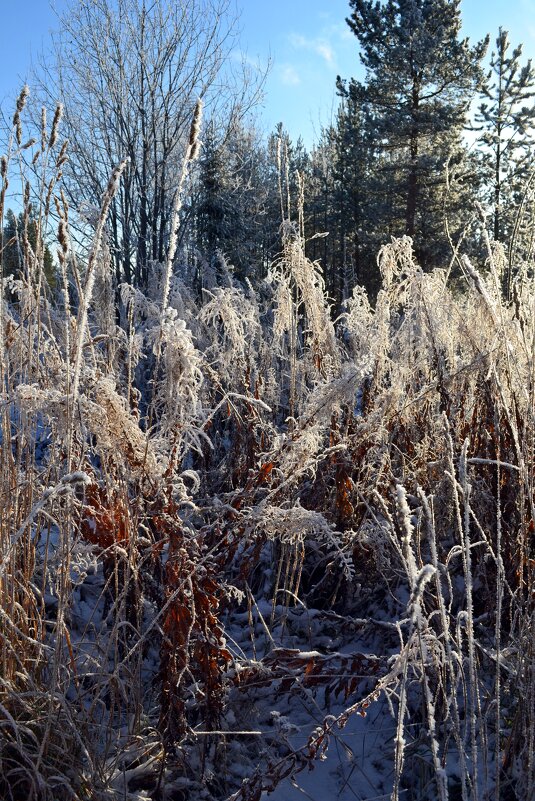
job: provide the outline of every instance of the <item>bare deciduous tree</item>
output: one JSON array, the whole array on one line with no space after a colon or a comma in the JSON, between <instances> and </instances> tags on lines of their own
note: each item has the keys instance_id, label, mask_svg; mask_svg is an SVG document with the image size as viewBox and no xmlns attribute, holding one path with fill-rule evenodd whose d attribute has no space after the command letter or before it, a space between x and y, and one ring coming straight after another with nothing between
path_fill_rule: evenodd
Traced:
<instances>
[{"instance_id":1,"label":"bare deciduous tree","mask_svg":"<svg viewBox=\"0 0 535 801\"><path fill-rule=\"evenodd\" d=\"M60 29L53 40L53 52L36 77L44 102L60 99L65 106L63 129L70 142L70 161L64 170L67 192L76 207L82 200L98 206L112 165L127 157L129 162L120 191L110 212L110 241L117 280L147 286L151 262L165 260L170 213L194 104L202 96L208 116L221 118L226 126L245 113L256 100L262 84L244 66L230 58L237 43L236 15L232 12L232 0L117 0L113 5L106 0L76 0L60 18Z\"/></svg>"}]
</instances>

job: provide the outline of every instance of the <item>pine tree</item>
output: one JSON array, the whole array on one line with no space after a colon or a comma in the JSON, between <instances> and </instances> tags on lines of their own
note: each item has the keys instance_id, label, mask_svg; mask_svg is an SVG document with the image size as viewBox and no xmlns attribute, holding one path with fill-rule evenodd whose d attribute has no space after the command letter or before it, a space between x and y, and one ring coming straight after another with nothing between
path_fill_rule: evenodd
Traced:
<instances>
[{"instance_id":1,"label":"pine tree","mask_svg":"<svg viewBox=\"0 0 535 801\"><path fill-rule=\"evenodd\" d=\"M20 279L24 274L25 255L24 250L24 229L26 224L26 236L29 247L35 252L37 244L38 228L34 215L30 212L26 220L22 211L18 216L9 208L6 214L6 219L3 230L3 238L4 246L2 256L2 270L4 276L12 276ZM49 286L53 288L56 282L56 276L53 258L48 245L44 244L43 257L43 265L44 275Z\"/></svg>"},{"instance_id":2,"label":"pine tree","mask_svg":"<svg viewBox=\"0 0 535 801\"><path fill-rule=\"evenodd\" d=\"M515 197L519 192L528 167L532 160L531 151L534 141L535 107L532 101L535 96L535 72L529 59L525 65L521 66L522 45L510 52L509 34L500 27L496 42L496 50L492 53L490 67L481 90L484 101L480 104L476 119L481 129L480 142L483 149L483 165L487 191L485 199L492 210L492 226L494 238L506 243L511 236L516 207Z\"/></svg>"},{"instance_id":3,"label":"pine tree","mask_svg":"<svg viewBox=\"0 0 535 801\"><path fill-rule=\"evenodd\" d=\"M430 266L437 257L437 242L444 248L448 246L444 235L445 179L446 166L454 154L460 152L460 138L472 96L481 78L481 61L487 46L486 40L471 48L467 39L460 40L460 0L388 0L384 4L373 0L349 0L353 11L347 21L359 42L367 79L362 84L352 79L348 89L360 103L367 118L376 151L376 163L383 186L383 198L390 196L389 222L383 218L382 231L396 234L405 233L416 239L416 250L422 263Z\"/></svg>"},{"instance_id":4,"label":"pine tree","mask_svg":"<svg viewBox=\"0 0 535 801\"><path fill-rule=\"evenodd\" d=\"M267 152L254 128L237 125L223 136L210 124L205 131L194 203L197 244L203 255L209 261L224 257L239 279L247 278L254 280L258 264L263 262L267 231L266 225L268 198L270 191L268 176L269 169Z\"/></svg>"},{"instance_id":5,"label":"pine tree","mask_svg":"<svg viewBox=\"0 0 535 801\"><path fill-rule=\"evenodd\" d=\"M373 161L359 105L348 95L342 99L333 125L323 130L321 137L311 156L311 182L307 194L307 233L310 240L308 254L312 260L320 259L324 269L329 295L339 304L350 295L356 283L363 284L373 295L377 288L376 284L375 255L381 242L376 235L377 197L374 193L373 172ZM326 238L313 238L313 234L328 232Z\"/></svg>"},{"instance_id":6,"label":"pine tree","mask_svg":"<svg viewBox=\"0 0 535 801\"><path fill-rule=\"evenodd\" d=\"M373 122L369 116L369 108L362 104L360 87L352 81L348 88L345 81L338 79L338 91L342 98L337 116L336 129L336 168L340 183L340 192L345 206L344 221L346 228L346 242L351 258L346 268L354 268L355 282L366 287L371 296L375 295L380 286L379 275L376 268L376 256L381 245L392 236L401 235L404 231L399 222L403 217L403 210L394 189L399 180L399 168L391 150L386 152L374 135ZM399 207L395 211L396 201Z\"/></svg>"}]
</instances>

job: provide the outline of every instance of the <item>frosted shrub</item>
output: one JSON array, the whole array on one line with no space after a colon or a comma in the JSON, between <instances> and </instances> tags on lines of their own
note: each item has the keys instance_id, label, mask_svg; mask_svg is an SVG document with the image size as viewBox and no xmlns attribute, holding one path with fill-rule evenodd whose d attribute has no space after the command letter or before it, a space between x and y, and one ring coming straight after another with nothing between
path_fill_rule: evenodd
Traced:
<instances>
[{"instance_id":1,"label":"frosted shrub","mask_svg":"<svg viewBox=\"0 0 535 801\"><path fill-rule=\"evenodd\" d=\"M258 352L262 334L258 310L255 304L238 289L214 288L209 292L205 290L206 301L200 309L199 318L206 328L209 338L206 350L206 355L212 365L224 380L224 385L237 387L249 372L249 386L244 387L249 391L256 377L257 366L255 358Z\"/></svg>"},{"instance_id":2,"label":"frosted shrub","mask_svg":"<svg viewBox=\"0 0 535 801\"><path fill-rule=\"evenodd\" d=\"M191 332L187 329L184 321L179 319L175 310L169 307L163 312L160 324L150 332L148 339L152 344L154 356L159 356L162 375L156 379L154 402L157 411L162 436L179 437L178 442L189 440L189 444L195 443L198 450L200 446L199 434L190 426L201 419L200 390L204 379L201 368L203 359L193 344Z\"/></svg>"},{"instance_id":3,"label":"frosted shrub","mask_svg":"<svg viewBox=\"0 0 535 801\"><path fill-rule=\"evenodd\" d=\"M86 397L82 403L87 429L95 439L98 451L119 464L128 464L133 472L145 472L149 475L157 476L161 471L151 445L147 440L145 434L140 430L138 421L132 414L128 408L123 395L119 394L112 378L102 378L95 383L91 399Z\"/></svg>"},{"instance_id":4,"label":"frosted shrub","mask_svg":"<svg viewBox=\"0 0 535 801\"><path fill-rule=\"evenodd\" d=\"M198 316L199 310L192 287L188 286L178 275L173 275L170 285L169 304L176 311L179 318L184 320L189 329L197 336L199 332Z\"/></svg>"},{"instance_id":5,"label":"frosted shrub","mask_svg":"<svg viewBox=\"0 0 535 801\"><path fill-rule=\"evenodd\" d=\"M324 291L323 279L317 267L305 256L304 245L300 236L288 223L283 233L283 252L281 258L272 266L271 279L275 286L274 330L276 348L285 347L291 364L302 349L306 352L310 363L308 370L312 375L314 370L326 376L330 376L336 373L339 366L339 348ZM291 370L296 371L296 365L292 364ZM287 344L283 341L285 337L289 338ZM302 312L303 320L299 319Z\"/></svg>"},{"instance_id":6,"label":"frosted shrub","mask_svg":"<svg viewBox=\"0 0 535 801\"><path fill-rule=\"evenodd\" d=\"M369 339L374 317L373 312L367 294L363 287L358 286L353 288L352 296L347 300L346 305L347 310L342 319L344 333L349 345L351 355L355 361L369 353L371 343Z\"/></svg>"}]
</instances>

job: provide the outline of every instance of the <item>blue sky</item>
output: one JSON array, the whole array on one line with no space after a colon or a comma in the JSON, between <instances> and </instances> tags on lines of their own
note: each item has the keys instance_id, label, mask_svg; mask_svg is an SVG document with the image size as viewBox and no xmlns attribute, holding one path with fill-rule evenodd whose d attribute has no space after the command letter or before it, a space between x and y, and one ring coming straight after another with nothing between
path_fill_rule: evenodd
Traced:
<instances>
[{"instance_id":1,"label":"blue sky","mask_svg":"<svg viewBox=\"0 0 535 801\"><path fill-rule=\"evenodd\" d=\"M344 21L350 9L347 0L236 0L241 9L241 49L251 61L265 65L270 56L272 64L266 87L266 96L261 115L262 124L270 131L279 120L283 122L294 139L301 134L306 144L310 145L322 124L328 123L336 103L335 78L338 73L345 77L356 75L359 69L357 42ZM31 61L47 43L50 30L56 26L56 18L47 0L0 0L2 19L0 39L0 102L9 106L21 85L28 76ZM474 40L489 32L494 39L500 24L509 31L512 45L524 42L524 56L535 58L535 0L464 0L462 7L465 34ZM70 0L54 0L57 10L65 8Z\"/></svg>"}]
</instances>

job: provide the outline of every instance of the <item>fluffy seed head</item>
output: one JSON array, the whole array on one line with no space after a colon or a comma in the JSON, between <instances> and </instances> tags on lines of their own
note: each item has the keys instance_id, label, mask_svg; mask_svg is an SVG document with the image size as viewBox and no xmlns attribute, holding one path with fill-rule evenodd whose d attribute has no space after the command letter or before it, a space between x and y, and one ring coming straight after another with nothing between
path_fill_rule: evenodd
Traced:
<instances>
[{"instance_id":1,"label":"fluffy seed head","mask_svg":"<svg viewBox=\"0 0 535 801\"><path fill-rule=\"evenodd\" d=\"M196 140L190 150L190 161L196 161L198 157L199 156L201 143L200 140Z\"/></svg>"},{"instance_id":2,"label":"fluffy seed head","mask_svg":"<svg viewBox=\"0 0 535 801\"><path fill-rule=\"evenodd\" d=\"M14 124L16 124L15 119L21 113L25 106L27 98L29 94L29 87L26 85L24 85L18 97L16 104L16 110L14 120Z\"/></svg>"},{"instance_id":3,"label":"fluffy seed head","mask_svg":"<svg viewBox=\"0 0 535 801\"><path fill-rule=\"evenodd\" d=\"M201 99L199 98L195 106L194 112L191 125L189 137L189 144L192 154L198 140L202 118L202 110L203 104Z\"/></svg>"},{"instance_id":4,"label":"fluffy seed head","mask_svg":"<svg viewBox=\"0 0 535 801\"><path fill-rule=\"evenodd\" d=\"M56 163L57 168L61 167L68 159L66 154L68 146L68 140L65 140L62 145Z\"/></svg>"},{"instance_id":5,"label":"fluffy seed head","mask_svg":"<svg viewBox=\"0 0 535 801\"><path fill-rule=\"evenodd\" d=\"M54 115L50 137L48 144L49 148L53 148L57 140L59 124L61 120L63 113L63 103L58 103Z\"/></svg>"},{"instance_id":6,"label":"fluffy seed head","mask_svg":"<svg viewBox=\"0 0 535 801\"><path fill-rule=\"evenodd\" d=\"M41 110L41 149L43 152L46 148L47 138L47 123L46 108L43 106Z\"/></svg>"},{"instance_id":7,"label":"fluffy seed head","mask_svg":"<svg viewBox=\"0 0 535 801\"><path fill-rule=\"evenodd\" d=\"M63 254L67 254L69 247L67 223L65 219L62 216L59 221L58 230L58 240L61 246Z\"/></svg>"}]
</instances>

